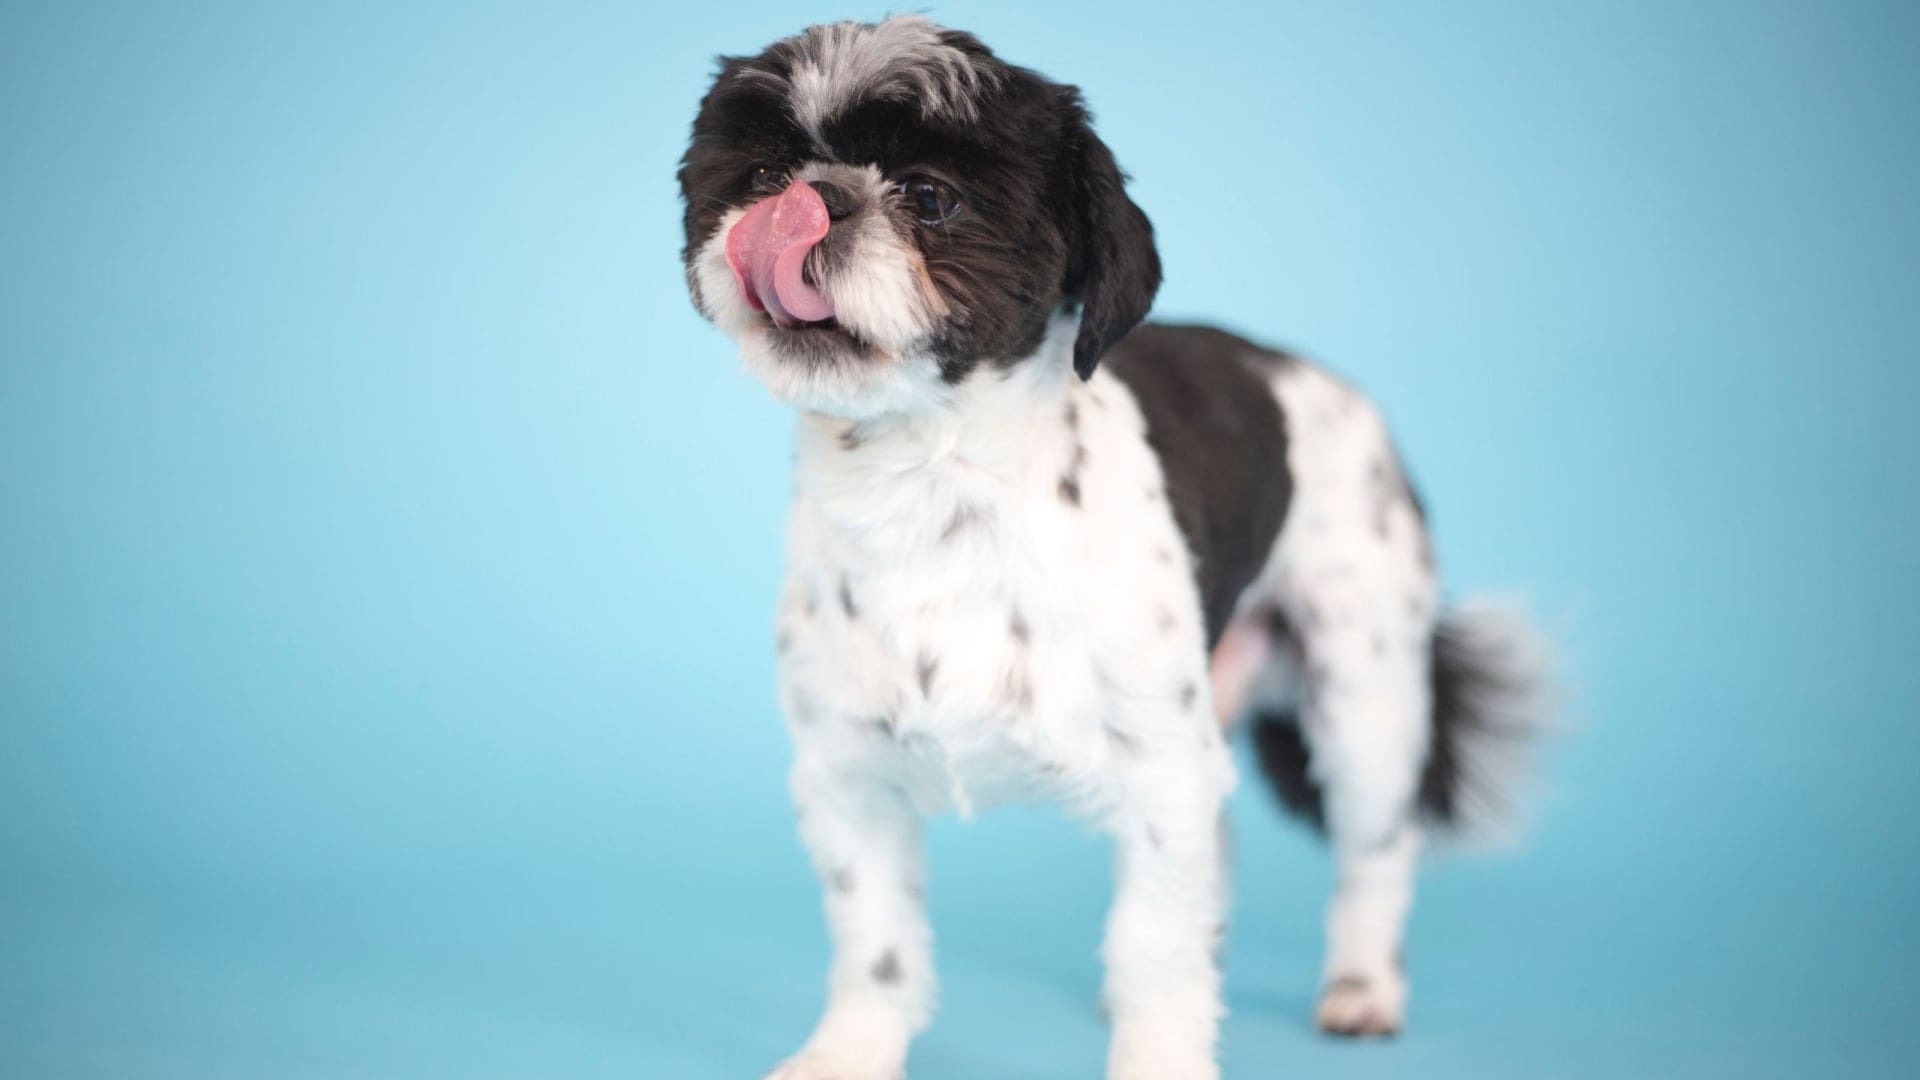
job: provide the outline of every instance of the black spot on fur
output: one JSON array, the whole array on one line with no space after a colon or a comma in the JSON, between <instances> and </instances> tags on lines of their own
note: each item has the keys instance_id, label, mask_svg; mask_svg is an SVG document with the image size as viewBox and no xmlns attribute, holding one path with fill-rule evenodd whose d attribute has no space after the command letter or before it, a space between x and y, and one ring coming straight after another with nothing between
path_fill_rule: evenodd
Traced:
<instances>
[{"instance_id":1,"label":"black spot on fur","mask_svg":"<svg viewBox=\"0 0 1920 1080\"><path fill-rule=\"evenodd\" d=\"M796 693L793 698L791 704L790 716L794 723L801 726L810 726L818 720L816 707L812 699L803 695Z\"/></svg>"},{"instance_id":2,"label":"black spot on fur","mask_svg":"<svg viewBox=\"0 0 1920 1080\"><path fill-rule=\"evenodd\" d=\"M839 433L838 440L840 446L844 449L850 451L858 449L865 441L858 424L850 425Z\"/></svg>"},{"instance_id":3,"label":"black spot on fur","mask_svg":"<svg viewBox=\"0 0 1920 1080\"><path fill-rule=\"evenodd\" d=\"M870 970L870 974L875 981L883 985L896 985L902 981L903 971L896 950L889 949L875 962Z\"/></svg>"},{"instance_id":4,"label":"black spot on fur","mask_svg":"<svg viewBox=\"0 0 1920 1080\"><path fill-rule=\"evenodd\" d=\"M916 679L923 696L930 695L933 684L939 665L938 660L929 654L923 653L918 656L916 667Z\"/></svg>"},{"instance_id":5,"label":"black spot on fur","mask_svg":"<svg viewBox=\"0 0 1920 1080\"><path fill-rule=\"evenodd\" d=\"M970 503L961 503L956 508L941 534L941 541L950 541L966 529L982 519L982 512Z\"/></svg>"},{"instance_id":6,"label":"black spot on fur","mask_svg":"<svg viewBox=\"0 0 1920 1080\"><path fill-rule=\"evenodd\" d=\"M1391 537L1391 513L1395 506L1404 504L1412 511L1417 529L1421 533L1422 560L1430 560L1430 553L1427 549L1425 508L1417 492L1407 477L1403 466L1396 455L1374 459L1369 466L1369 482L1374 532L1384 541Z\"/></svg>"},{"instance_id":7,"label":"black spot on fur","mask_svg":"<svg viewBox=\"0 0 1920 1080\"><path fill-rule=\"evenodd\" d=\"M839 598L841 606L848 619L854 620L859 617L858 608L854 600L849 579L843 575L841 579L839 591Z\"/></svg>"},{"instance_id":8,"label":"black spot on fur","mask_svg":"<svg viewBox=\"0 0 1920 1080\"><path fill-rule=\"evenodd\" d=\"M1286 464L1287 443L1285 419L1266 380L1266 367L1286 361L1236 336L1209 327L1150 325L1140 327L1109 352L1108 367L1132 390L1147 420L1147 438L1160 460L1174 516L1197 562L1196 573L1204 606L1209 649L1218 641L1242 591L1255 579L1271 553L1291 501L1293 482Z\"/></svg>"},{"instance_id":9,"label":"black spot on fur","mask_svg":"<svg viewBox=\"0 0 1920 1080\"><path fill-rule=\"evenodd\" d=\"M1198 692L1197 685L1190 681L1181 686L1178 693L1180 707L1184 710L1191 710L1196 704Z\"/></svg>"},{"instance_id":10,"label":"black spot on fur","mask_svg":"<svg viewBox=\"0 0 1920 1080\"><path fill-rule=\"evenodd\" d=\"M1088 461L1088 453L1085 446L1076 435L1072 443L1068 461L1059 484L1059 494L1069 505L1080 506L1082 501L1081 477ZM1069 430L1077 430L1078 414L1076 407L1070 402L1066 407L1066 418Z\"/></svg>"},{"instance_id":11,"label":"black spot on fur","mask_svg":"<svg viewBox=\"0 0 1920 1080\"><path fill-rule=\"evenodd\" d=\"M1134 736L1111 725L1107 725L1104 730L1115 747L1130 754L1138 753L1140 749L1138 741Z\"/></svg>"}]
</instances>

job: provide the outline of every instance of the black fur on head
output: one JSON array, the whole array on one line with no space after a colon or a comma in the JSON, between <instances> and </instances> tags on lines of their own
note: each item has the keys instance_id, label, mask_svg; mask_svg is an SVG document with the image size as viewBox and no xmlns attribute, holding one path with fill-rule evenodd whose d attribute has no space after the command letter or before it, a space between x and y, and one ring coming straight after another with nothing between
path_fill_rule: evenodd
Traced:
<instances>
[{"instance_id":1,"label":"black fur on head","mask_svg":"<svg viewBox=\"0 0 1920 1080\"><path fill-rule=\"evenodd\" d=\"M906 355L932 356L945 383L958 383L983 362L1011 363L1038 350L1054 314L1077 311L1082 315L1072 361L1082 378L1090 375L1103 352L1144 318L1160 282L1151 223L1125 192L1125 179L1108 147L1095 135L1078 90L999 60L975 38L914 17L873 24L844 23L810 29L751 58L726 58L699 111L679 174L685 205L685 258L696 306L735 336L761 335L776 361L848 368ZM834 224L807 265L810 278L838 302L837 282L860 280L847 296L921 295L916 318L884 319L847 307L834 327L778 328L714 292L727 286L719 232L729 216L796 178L837 193ZM929 178L957 195L958 212L932 225L917 212L911 184Z\"/></svg>"}]
</instances>

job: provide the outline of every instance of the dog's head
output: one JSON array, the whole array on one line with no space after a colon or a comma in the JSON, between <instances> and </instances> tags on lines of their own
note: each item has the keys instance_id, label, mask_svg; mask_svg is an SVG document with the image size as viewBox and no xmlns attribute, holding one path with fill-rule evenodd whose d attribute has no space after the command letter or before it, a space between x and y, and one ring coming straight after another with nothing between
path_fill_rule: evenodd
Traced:
<instances>
[{"instance_id":1,"label":"dog's head","mask_svg":"<svg viewBox=\"0 0 1920 1080\"><path fill-rule=\"evenodd\" d=\"M1077 90L1000 61L974 37L909 17L813 27L750 58L726 58L700 109L679 175L685 204L685 265L695 305L738 344L749 367L784 401L857 418L928 403L987 363L1013 364L1034 356L1057 313L1079 314L1071 362L1082 377L1090 375L1103 352L1144 317L1161 279L1150 222L1124 191L1125 177L1094 132Z\"/></svg>"}]
</instances>

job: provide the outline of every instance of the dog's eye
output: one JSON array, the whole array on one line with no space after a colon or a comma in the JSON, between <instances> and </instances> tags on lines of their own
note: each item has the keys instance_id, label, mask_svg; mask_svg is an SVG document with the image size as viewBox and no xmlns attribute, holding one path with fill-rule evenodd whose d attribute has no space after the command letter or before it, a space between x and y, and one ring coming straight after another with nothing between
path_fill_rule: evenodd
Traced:
<instances>
[{"instance_id":1,"label":"dog's eye","mask_svg":"<svg viewBox=\"0 0 1920 1080\"><path fill-rule=\"evenodd\" d=\"M959 211L961 204L958 193L949 185L939 180L924 176L912 176L903 181L900 190L906 202L921 223L930 226L939 225L953 218Z\"/></svg>"},{"instance_id":2,"label":"dog's eye","mask_svg":"<svg viewBox=\"0 0 1920 1080\"><path fill-rule=\"evenodd\" d=\"M748 173L749 191L758 197L777 193L785 187L785 174L781 170L766 164L757 164Z\"/></svg>"}]
</instances>

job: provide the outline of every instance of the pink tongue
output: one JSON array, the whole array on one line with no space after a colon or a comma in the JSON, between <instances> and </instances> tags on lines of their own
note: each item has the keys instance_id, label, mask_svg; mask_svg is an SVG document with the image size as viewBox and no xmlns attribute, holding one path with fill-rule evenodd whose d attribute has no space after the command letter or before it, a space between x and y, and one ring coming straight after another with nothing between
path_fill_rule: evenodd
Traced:
<instances>
[{"instance_id":1,"label":"pink tongue","mask_svg":"<svg viewBox=\"0 0 1920 1080\"><path fill-rule=\"evenodd\" d=\"M834 316L832 301L803 279L802 266L808 252L827 235L830 224L828 210L817 192L806 182L795 182L779 195L767 198L754 205L731 230L726 241L726 255L744 299L755 310L767 310L780 325L821 321Z\"/></svg>"}]
</instances>

